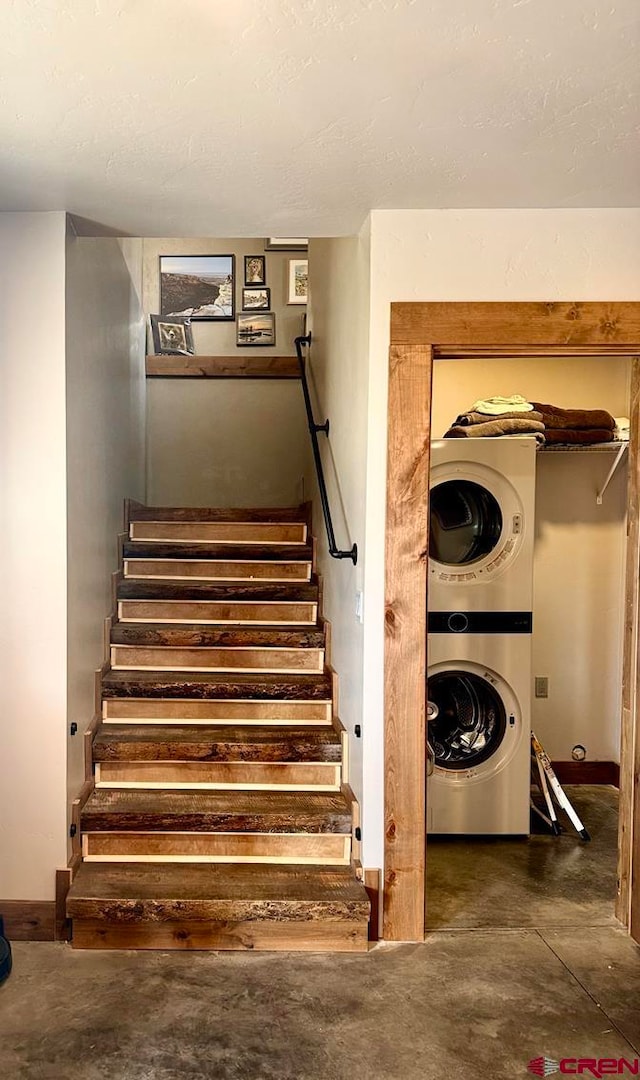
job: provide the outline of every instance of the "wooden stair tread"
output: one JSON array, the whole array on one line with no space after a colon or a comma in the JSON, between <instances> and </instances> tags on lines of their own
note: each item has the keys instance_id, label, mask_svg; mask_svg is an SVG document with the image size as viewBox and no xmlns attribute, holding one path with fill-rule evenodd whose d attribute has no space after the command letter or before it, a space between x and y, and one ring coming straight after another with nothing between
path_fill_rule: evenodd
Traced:
<instances>
[{"instance_id":1,"label":"wooden stair tread","mask_svg":"<svg viewBox=\"0 0 640 1080\"><path fill-rule=\"evenodd\" d=\"M93 759L99 762L123 760L130 761L244 761L276 762L323 761L338 762L341 758L341 737L333 727L296 727L220 726L186 725L168 729L166 725L153 725L101 724L93 741Z\"/></svg>"},{"instance_id":2,"label":"wooden stair tread","mask_svg":"<svg viewBox=\"0 0 640 1080\"><path fill-rule=\"evenodd\" d=\"M329 918L368 920L370 908L367 892L349 867L315 867L290 865L204 864L152 864L84 863L78 868L67 898L67 915L72 918L113 919L140 922L147 920L209 920L263 919L267 920L298 919L303 920Z\"/></svg>"},{"instance_id":3,"label":"wooden stair tread","mask_svg":"<svg viewBox=\"0 0 640 1080\"><path fill-rule=\"evenodd\" d=\"M260 508L165 507L146 506L131 500L128 503L128 517L130 522L159 521L190 522L288 522L309 524L310 504L304 504L294 507Z\"/></svg>"},{"instance_id":4,"label":"wooden stair tread","mask_svg":"<svg viewBox=\"0 0 640 1080\"><path fill-rule=\"evenodd\" d=\"M235 543L217 544L212 542L204 544L195 542L184 542L178 543L169 541L161 542L136 541L125 539L123 546L124 559L170 559L187 560L191 559L228 561L232 560L281 562L294 561L311 562L313 557L312 545L307 544L272 544L268 545Z\"/></svg>"},{"instance_id":5,"label":"wooden stair tread","mask_svg":"<svg viewBox=\"0 0 640 1080\"><path fill-rule=\"evenodd\" d=\"M351 805L342 793L247 791L243 790L223 791L169 791L95 789L81 812L81 831L168 831L231 832L335 833L347 835L351 833Z\"/></svg>"},{"instance_id":6,"label":"wooden stair tread","mask_svg":"<svg viewBox=\"0 0 640 1080\"><path fill-rule=\"evenodd\" d=\"M112 644L200 647L215 646L234 647L253 646L261 648L323 648L325 644L324 630L322 625L301 628L284 624L254 627L241 624L220 626L194 623L184 623L177 625L158 623L127 623L117 622L112 625L110 639Z\"/></svg>"},{"instance_id":7,"label":"wooden stair tread","mask_svg":"<svg viewBox=\"0 0 640 1080\"><path fill-rule=\"evenodd\" d=\"M233 601L263 601L318 602L318 585L316 580L311 582L271 583L260 581L245 583L214 584L180 579L147 580L130 578L119 581L117 588L117 600L126 600Z\"/></svg>"},{"instance_id":8,"label":"wooden stair tread","mask_svg":"<svg viewBox=\"0 0 640 1080\"><path fill-rule=\"evenodd\" d=\"M122 697L149 698L147 697L277 699L330 700L332 695L332 681L330 672L280 675L269 673L250 674L240 673L117 671L110 670L102 677L102 696L107 698Z\"/></svg>"}]
</instances>

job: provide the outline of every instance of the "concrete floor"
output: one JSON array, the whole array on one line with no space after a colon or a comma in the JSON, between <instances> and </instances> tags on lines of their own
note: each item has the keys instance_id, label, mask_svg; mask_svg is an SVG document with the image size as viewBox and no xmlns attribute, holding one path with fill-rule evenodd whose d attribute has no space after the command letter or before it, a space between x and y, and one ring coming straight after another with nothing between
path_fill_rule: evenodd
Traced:
<instances>
[{"instance_id":1,"label":"concrete floor","mask_svg":"<svg viewBox=\"0 0 640 1080\"><path fill-rule=\"evenodd\" d=\"M531 927L541 928L615 926L614 908L617 880L618 791L611 786L567 786L565 790L592 838L590 843L584 843L562 815L564 832L556 839L546 833L523 839L430 838L427 847L427 928L432 929Z\"/></svg>"},{"instance_id":2,"label":"concrete floor","mask_svg":"<svg viewBox=\"0 0 640 1080\"><path fill-rule=\"evenodd\" d=\"M511 910L528 894L521 875L528 876L532 895L546 921L543 928L440 929L430 932L424 945L380 945L367 955L213 954L75 952L63 944L15 944L13 975L0 991L0 1075L5 1080L350 1080L355 1076L375 1080L504 1080L527 1076L527 1062L534 1057L640 1057L640 951L611 918L612 890L591 902L581 895L593 878L602 891L611 874L594 872L605 852L604 833L616 801L584 794L604 807L594 846L575 849L567 837L504 844L503 859L514 846L542 853L509 863L508 888L518 888ZM473 898L465 875L472 867L461 855L464 844L447 844L441 850L455 849L458 888L463 897ZM480 859L484 845L494 849L484 879L506 906L508 897L497 889L495 844L481 843L473 849ZM439 921L463 919L463 905L443 889ZM556 852L566 850L568 873L583 866L563 892ZM538 896L537 883L541 866L551 867L549 890ZM561 896L560 921L554 928L551 899ZM597 816L594 807L588 823L593 828ZM476 909L489 919L484 902ZM574 890L574 914L567 905Z\"/></svg>"}]
</instances>

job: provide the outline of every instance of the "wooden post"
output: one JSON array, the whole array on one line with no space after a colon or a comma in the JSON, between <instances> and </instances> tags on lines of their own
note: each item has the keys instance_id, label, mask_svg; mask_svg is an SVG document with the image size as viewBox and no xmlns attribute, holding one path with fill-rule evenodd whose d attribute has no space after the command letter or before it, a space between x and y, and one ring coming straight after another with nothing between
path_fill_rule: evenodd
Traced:
<instances>
[{"instance_id":1,"label":"wooden post","mask_svg":"<svg viewBox=\"0 0 640 1080\"><path fill-rule=\"evenodd\" d=\"M632 364L629 413L630 421L630 434L627 503L627 539L625 585L623 674L622 696L618 868L618 890L616 904L616 916L637 938L640 931L640 883L635 879L635 899L632 893L633 846L634 836L640 835L639 815L640 811L634 778L640 775L638 757L640 753L637 734L640 693L638 679L640 674L638 661L639 635L640 518L638 501L640 496L640 357L633 357Z\"/></svg>"},{"instance_id":2,"label":"wooden post","mask_svg":"<svg viewBox=\"0 0 640 1080\"><path fill-rule=\"evenodd\" d=\"M383 936L386 940L424 940L426 798L425 794L426 756L426 646L428 503L432 350L427 346L392 346L390 351L386 558L385 634L385 844Z\"/></svg>"}]
</instances>

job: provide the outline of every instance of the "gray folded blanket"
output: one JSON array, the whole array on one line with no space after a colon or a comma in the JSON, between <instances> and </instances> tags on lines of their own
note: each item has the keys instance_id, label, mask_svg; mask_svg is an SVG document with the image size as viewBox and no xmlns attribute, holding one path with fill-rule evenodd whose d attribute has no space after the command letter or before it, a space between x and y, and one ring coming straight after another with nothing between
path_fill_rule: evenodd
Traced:
<instances>
[{"instance_id":1,"label":"gray folded blanket","mask_svg":"<svg viewBox=\"0 0 640 1080\"><path fill-rule=\"evenodd\" d=\"M528 419L533 414L529 413L525 417L521 413L519 417L509 418L496 418L483 423L475 423L467 426L455 424L444 435L444 439L460 438L497 437L511 435L528 435L535 436L538 441L543 443L545 427L542 422Z\"/></svg>"},{"instance_id":2,"label":"gray folded blanket","mask_svg":"<svg viewBox=\"0 0 640 1080\"><path fill-rule=\"evenodd\" d=\"M467 426L487 423L490 420L486 414L473 411L468 411L457 417L453 426ZM543 417L541 413L534 410L525 413L519 412L505 412L494 418L497 420L518 419L536 422L543 423Z\"/></svg>"}]
</instances>

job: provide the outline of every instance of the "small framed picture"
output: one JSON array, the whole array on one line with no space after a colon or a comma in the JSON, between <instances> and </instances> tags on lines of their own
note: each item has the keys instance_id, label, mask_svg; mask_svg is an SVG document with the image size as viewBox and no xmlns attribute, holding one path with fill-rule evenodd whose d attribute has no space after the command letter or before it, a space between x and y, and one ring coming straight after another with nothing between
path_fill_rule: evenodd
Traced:
<instances>
[{"instance_id":1,"label":"small framed picture","mask_svg":"<svg viewBox=\"0 0 640 1080\"><path fill-rule=\"evenodd\" d=\"M275 346L275 313L257 313L255 314L239 314L237 320L237 346Z\"/></svg>"},{"instance_id":2,"label":"small framed picture","mask_svg":"<svg viewBox=\"0 0 640 1080\"><path fill-rule=\"evenodd\" d=\"M308 259L291 259L289 262L288 304L298 304L302 305L307 304L308 296Z\"/></svg>"},{"instance_id":3,"label":"small framed picture","mask_svg":"<svg viewBox=\"0 0 640 1080\"><path fill-rule=\"evenodd\" d=\"M191 320L187 318L170 316L160 316L151 314L150 317L155 355L194 355L195 351L192 332Z\"/></svg>"},{"instance_id":4,"label":"small framed picture","mask_svg":"<svg viewBox=\"0 0 640 1080\"><path fill-rule=\"evenodd\" d=\"M160 310L162 316L182 316L197 320L234 320L234 303L235 255L215 255L210 256L160 256Z\"/></svg>"},{"instance_id":5,"label":"small framed picture","mask_svg":"<svg viewBox=\"0 0 640 1080\"><path fill-rule=\"evenodd\" d=\"M244 282L245 286L258 285L266 285L266 259L264 255L249 255L244 257Z\"/></svg>"},{"instance_id":6,"label":"small framed picture","mask_svg":"<svg viewBox=\"0 0 640 1080\"><path fill-rule=\"evenodd\" d=\"M267 287L244 287L242 291L242 305L243 311L266 310L270 309L270 289Z\"/></svg>"}]
</instances>

